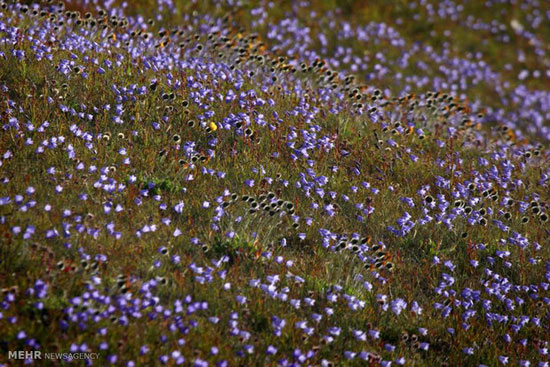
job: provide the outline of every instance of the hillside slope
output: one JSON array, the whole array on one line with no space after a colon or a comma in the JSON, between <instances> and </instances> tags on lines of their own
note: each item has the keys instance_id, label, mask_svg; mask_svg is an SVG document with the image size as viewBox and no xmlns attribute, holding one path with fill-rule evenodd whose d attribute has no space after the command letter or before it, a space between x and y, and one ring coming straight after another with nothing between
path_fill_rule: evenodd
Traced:
<instances>
[{"instance_id":1,"label":"hillside slope","mask_svg":"<svg viewBox=\"0 0 550 367\"><path fill-rule=\"evenodd\" d=\"M0 364L14 366L25 362L8 358L8 351L39 350L45 353L99 353L99 359L27 360L33 365L368 366L548 366L550 283L550 169L548 147L550 136L550 6L544 2L464 2L396 1L386 5L347 1L249 2L96 1L2 4L0 15L0 158L0 307Z\"/></svg>"}]
</instances>

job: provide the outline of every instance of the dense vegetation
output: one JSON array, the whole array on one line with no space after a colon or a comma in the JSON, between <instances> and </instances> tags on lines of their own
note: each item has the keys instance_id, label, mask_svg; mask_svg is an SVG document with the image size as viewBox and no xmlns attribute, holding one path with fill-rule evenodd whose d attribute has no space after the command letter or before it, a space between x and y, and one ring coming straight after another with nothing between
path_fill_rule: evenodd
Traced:
<instances>
[{"instance_id":1,"label":"dense vegetation","mask_svg":"<svg viewBox=\"0 0 550 367\"><path fill-rule=\"evenodd\" d=\"M1 2L0 24L0 364L134 366L549 366L550 235L550 3L541 0L433 1L260 1L91 1ZM97 352L100 359L8 360L9 350L56 352Z\"/></svg>"}]
</instances>

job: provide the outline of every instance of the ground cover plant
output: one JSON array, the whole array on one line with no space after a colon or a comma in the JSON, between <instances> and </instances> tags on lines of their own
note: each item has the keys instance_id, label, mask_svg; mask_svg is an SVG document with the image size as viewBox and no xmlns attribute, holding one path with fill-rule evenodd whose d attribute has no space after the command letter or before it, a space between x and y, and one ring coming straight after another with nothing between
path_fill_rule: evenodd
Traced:
<instances>
[{"instance_id":1,"label":"ground cover plant","mask_svg":"<svg viewBox=\"0 0 550 367\"><path fill-rule=\"evenodd\" d=\"M549 366L550 316L550 152L550 3L543 1L284 1L83 1L3 1L0 11L0 365L195 366ZM66 353L53 359L27 354L18 359L14 351Z\"/></svg>"}]
</instances>

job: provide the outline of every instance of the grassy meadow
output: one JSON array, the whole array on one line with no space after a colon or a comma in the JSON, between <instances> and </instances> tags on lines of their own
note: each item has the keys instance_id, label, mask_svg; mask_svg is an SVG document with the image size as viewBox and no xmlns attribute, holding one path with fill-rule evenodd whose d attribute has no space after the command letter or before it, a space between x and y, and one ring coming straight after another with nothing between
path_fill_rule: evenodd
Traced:
<instances>
[{"instance_id":1,"label":"grassy meadow","mask_svg":"<svg viewBox=\"0 0 550 367\"><path fill-rule=\"evenodd\" d=\"M545 1L432 1L264 1L88 0L84 1L1 1L0 19L0 366L323 366L549 366L550 299L550 4ZM41 351L42 358L14 358L13 351ZM44 353L66 353L58 358L46 358Z\"/></svg>"}]
</instances>

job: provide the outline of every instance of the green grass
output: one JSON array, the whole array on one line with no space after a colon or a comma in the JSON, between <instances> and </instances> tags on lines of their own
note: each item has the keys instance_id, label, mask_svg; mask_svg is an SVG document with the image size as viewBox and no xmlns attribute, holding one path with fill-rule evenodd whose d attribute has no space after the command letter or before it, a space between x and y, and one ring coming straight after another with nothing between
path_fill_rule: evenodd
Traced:
<instances>
[{"instance_id":1,"label":"green grass","mask_svg":"<svg viewBox=\"0 0 550 367\"><path fill-rule=\"evenodd\" d=\"M205 112L194 102L186 109L180 104L194 91L184 83L176 92L175 102L164 101L166 70L145 69L143 60L129 60L125 50L112 48L126 57L125 65L99 76L93 63L81 60L91 77L60 74L54 66L71 56L69 51L53 52L52 62L39 62L30 57L22 62L11 56L12 45L1 44L0 83L9 89L0 95L3 125L12 116L37 128L46 120L50 123L45 133L27 130L23 136L10 130L0 134L0 154L10 150L16 157L2 161L1 174L10 179L0 187L0 195L13 197L33 185L36 206L23 212L14 204L0 206L0 286L17 297L0 318L0 363L8 363L6 351L28 348L16 335L21 329L37 340L43 351L67 351L72 343L86 343L96 353L101 342L109 343L96 365L106 365L108 355L117 354L119 366L131 359L138 365L156 365L159 357L179 348L189 363L195 358L230 361L230 365L276 366L280 356L319 348L310 364L319 365L324 357L339 366L361 366L364 361L343 359L343 351L368 351L390 361L402 356L414 366L497 364L498 355L510 355L513 362L537 358L537 349L506 345L499 337L509 331L510 323L488 328L481 305L476 303L468 332L462 329L458 307L446 319L432 305L446 298L435 292L445 272L456 277L452 289L479 288L486 266L516 284L538 284L544 280L548 226L532 216L528 224L521 224L522 214L514 207L507 234L492 224L472 226L459 216L451 230L436 221L414 228L407 237L396 237L387 230L407 211L415 219L422 217L422 198L416 193L424 184L449 198L460 184L478 177L499 161L493 157L503 139L487 124L476 131L486 139L484 148L471 144L465 134L451 139L434 125L442 122L426 110L426 139L420 140L416 134L394 134L352 112L347 101L340 104L345 111L337 115L329 113L329 104L311 99L321 112L307 125L303 116L284 114L300 105L300 96L290 92L284 99L275 87L262 92L256 79L246 77L240 91L253 90L264 99L273 98L277 104L254 107L271 122L274 111L284 120L274 130L254 124L255 141L221 127L220 121L231 113L246 112L235 103L211 103L212 120L220 127L210 134L198 126L190 128L186 122ZM428 24L422 10L419 22L409 19L408 2L376 3L313 1L311 6L320 14L339 5L343 12L337 17L355 25L381 21L397 28L408 44L419 40L441 52L444 29L450 29L455 39L452 56L465 57L467 53L483 50L483 59L515 87L520 69L542 69L542 62L521 39L508 44L443 19ZM103 315L97 322L67 322L72 297L81 297L95 276L103 280L94 289L116 301L138 299L151 292L167 310L190 294L193 301L208 302L208 309L180 315L180 319L153 315L154 306L138 309L140 317L130 317L128 325L119 324L121 312L93 299L87 307ZM249 205L238 200L227 207L216 232L212 227L217 198L225 192L257 197L272 190L278 198L294 203L299 227L293 228L291 218L248 213ZM528 201L534 193L549 201L547 189L536 184L548 167L547 152L529 161L511 153L523 146L519 143L503 150L516 168L512 176L529 184L515 190L498 189L500 195ZM348 250L338 252L322 247L321 229L350 237L353 233L370 238L369 244L386 243L384 263L392 263L393 271L368 266ZM192 10L221 17L231 10L235 26L250 26L254 2L232 9L207 2L176 2L176 14L166 12L152 30L170 29ZM124 105L123 124L114 124L111 117L117 102L112 87L147 86L153 78L160 80L160 88ZM334 149L309 151L313 169L305 159L291 160L288 135L296 130L296 148L305 141L304 132L332 140ZM288 299L303 299L298 309L249 285L250 279L260 279L279 274L278 291L287 287ZM376 298L378 294L420 303L423 313L383 311ZM294 186L309 169L328 178L323 198ZM468 89L468 98L495 107L505 107L490 85L481 83ZM183 143L195 141L195 151L204 156L213 148L215 156L193 166L172 141L177 133ZM469 2L463 11L503 22L525 14L515 7L506 17L486 10L480 2ZM499 239L509 237L515 230L543 246L539 251L499 244ZM294 15L315 33L323 30L331 19L310 17L306 8L299 8ZM535 301L528 297L509 314L546 317ZM100 109L91 122L61 112L58 102L80 113L82 104ZM157 3L145 0L127 8L128 15L154 16ZM384 52L387 60L395 60L402 53L381 40L367 46L370 53ZM239 312L239 327L253 334L248 341L232 335L228 322L230 311ZM284 2L268 11L268 19L273 25L288 16L293 4ZM390 65L390 73L374 86L398 92L403 85L393 77L398 68ZM47 297L40 300L24 293L40 278L49 285ZM427 352L400 338L417 333L420 326L430 331L418 341L431 343ZM43 139L60 136L66 139L63 145L36 155L36 149ZM513 338L545 339L545 329L529 325ZM110 139L93 138L91 148L71 131L72 124L98 137L109 132ZM428 53L419 51L404 72L407 76L420 73L415 61L431 62ZM351 331L380 329L381 339L354 340ZM13 227L33 225L37 232L30 241L13 234ZM511 270L498 257L490 267L488 258L498 250L510 251ZM271 316L285 318L287 325L279 338L273 334ZM329 346L321 339L333 325L343 330ZM293 326L303 319L316 330L309 338ZM350 38L341 44L360 54L367 45ZM359 223L356 202L376 208ZM212 275L211 281L198 279L190 265L195 264ZM493 219L499 219L498 204L486 199L473 208L494 207ZM456 271L432 263L434 256L454 262ZM400 116L409 106L395 103L384 111ZM508 312L494 295L483 295L495 304L491 312ZM313 312L323 314L328 306L335 312L316 323L310 319ZM256 353L240 357L236 355L246 343L254 346ZM100 231L98 236L76 230L77 222ZM351 310L344 294L364 303L361 309ZM218 81L217 93L224 94L234 86L228 81ZM450 179L450 189L435 186L436 175ZM530 89L547 88L542 79L525 81ZM266 357L263 351L272 343L280 350L276 356ZM198 72L186 67L175 74L179 80ZM199 324L184 331L170 331L177 321L188 327L195 321ZM86 50L100 65L110 56ZM340 285L339 299L331 303L326 295ZM478 344L475 356L464 356L462 348ZM334 32L329 32L329 56L337 47ZM151 123L162 121L166 106L174 107L158 130ZM125 297L116 280L119 275L127 276ZM525 65L517 61L517 46L527 53ZM61 236L46 240L45 232L55 227ZM27 18L13 21L24 30L32 24ZM105 226L112 222L121 239L111 236ZM329 203L337 207L334 217L322 212ZM22 40L18 47L32 55L30 42ZM89 171L90 166L113 169L104 174ZM415 207L409 208L400 198L414 197ZM186 205L179 215L172 208L182 200ZM138 355L143 343L151 348L149 355ZM255 30L266 40L267 23ZM63 223L71 223L68 238L63 238ZM93 256L104 254L109 261L94 263ZM363 187L363 181L380 190L377 194ZM66 149L71 144L77 158L71 160ZM314 306L304 306L305 296L316 300ZM394 353L384 350L386 342L396 345ZM224 256L229 260L217 267L212 263ZM209 355L212 345L220 348L218 356ZM479 157L489 160L488 168L478 164ZM235 296L246 296L247 304L240 305ZM212 137L219 140L215 148L207 146ZM242 184L246 179L255 179L252 188ZM156 225L156 231L142 232L145 226ZM529 264L528 257L540 257L538 264ZM221 317L216 325L207 319L214 315ZM372 292L363 287L366 280L374 286ZM480 260L480 267L469 266L472 259ZM112 212L105 213L105 203L112 203ZM18 104L8 112L8 99ZM110 181L115 191L100 187ZM18 316L15 324L5 321L10 316ZM503 71L506 63L512 64L511 72ZM47 203L54 207L49 212L42 210ZM54 174L45 173L49 167L57 168ZM414 163L407 150L419 157ZM157 251L164 246L169 252L165 255ZM217 178L216 172L225 172L225 178ZM96 331L108 328L106 337ZM473 249L481 242L486 250ZM300 78L313 83L309 74ZM55 195L58 184L64 191ZM43 301L42 311L34 304ZM128 155L118 154L124 146ZM329 199L330 190L339 194ZM452 157L458 151L461 162ZM202 173L203 167L216 173ZM82 266L86 254L92 257ZM286 187L278 177L290 182ZM447 329L456 328L454 337Z\"/></svg>"}]
</instances>

